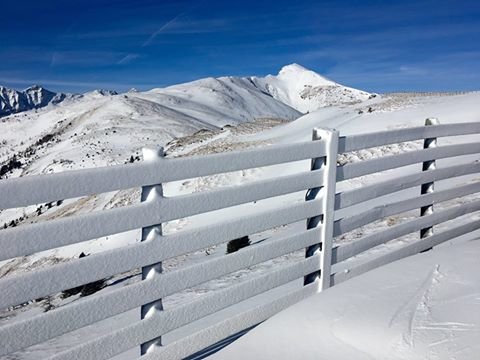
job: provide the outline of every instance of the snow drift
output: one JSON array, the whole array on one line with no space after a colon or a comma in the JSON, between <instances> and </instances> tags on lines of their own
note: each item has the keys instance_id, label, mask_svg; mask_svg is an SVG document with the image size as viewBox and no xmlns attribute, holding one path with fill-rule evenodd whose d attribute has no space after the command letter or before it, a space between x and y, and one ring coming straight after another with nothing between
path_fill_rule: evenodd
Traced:
<instances>
[{"instance_id":1,"label":"snow drift","mask_svg":"<svg viewBox=\"0 0 480 360\"><path fill-rule=\"evenodd\" d=\"M442 359L475 360L480 352L480 323L479 300L480 284L479 273L480 239L463 244L446 244L429 252L413 256L379 268L307 299L274 316L211 358L215 360L254 359L314 359L399 360Z\"/></svg>"}]
</instances>

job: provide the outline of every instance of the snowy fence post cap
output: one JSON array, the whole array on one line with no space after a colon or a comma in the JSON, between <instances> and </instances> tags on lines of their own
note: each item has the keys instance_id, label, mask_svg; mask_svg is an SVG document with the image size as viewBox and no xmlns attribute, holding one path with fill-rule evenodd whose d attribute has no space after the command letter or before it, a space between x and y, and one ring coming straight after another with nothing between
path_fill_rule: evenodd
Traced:
<instances>
[{"instance_id":1,"label":"snowy fence post cap","mask_svg":"<svg viewBox=\"0 0 480 360\"><path fill-rule=\"evenodd\" d=\"M431 117L433 118L427 118L425 121L425 125L427 126L434 125L438 125L440 124L439 119Z\"/></svg>"},{"instance_id":2,"label":"snowy fence post cap","mask_svg":"<svg viewBox=\"0 0 480 360\"><path fill-rule=\"evenodd\" d=\"M156 184L149 186L144 186L142 190L141 201L152 201L155 199L163 196L163 189L161 184ZM142 148L143 161L149 163L153 162L158 161L164 158L164 148L162 147L153 148L147 147Z\"/></svg>"},{"instance_id":3,"label":"snowy fence post cap","mask_svg":"<svg viewBox=\"0 0 480 360\"><path fill-rule=\"evenodd\" d=\"M332 128L315 127L314 129L313 127L313 138L314 140L318 140L322 139L322 135L325 137L326 134L330 134L339 132L336 129Z\"/></svg>"},{"instance_id":4,"label":"snowy fence post cap","mask_svg":"<svg viewBox=\"0 0 480 360\"><path fill-rule=\"evenodd\" d=\"M146 161L151 161L165 157L164 156L164 149L163 147L153 148L147 147L143 147L142 150L143 160Z\"/></svg>"}]
</instances>

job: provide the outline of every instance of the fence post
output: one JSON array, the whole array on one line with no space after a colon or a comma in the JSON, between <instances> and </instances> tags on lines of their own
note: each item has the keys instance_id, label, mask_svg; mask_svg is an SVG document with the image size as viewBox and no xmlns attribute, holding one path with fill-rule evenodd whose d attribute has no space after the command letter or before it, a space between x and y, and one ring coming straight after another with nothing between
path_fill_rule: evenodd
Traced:
<instances>
[{"instance_id":1,"label":"fence post","mask_svg":"<svg viewBox=\"0 0 480 360\"><path fill-rule=\"evenodd\" d=\"M311 166L311 170L324 169L323 177L324 181L322 187L309 189L306 195L306 201L314 200L320 194L322 199L324 214L307 219L307 229L316 228L320 223L321 227L321 236L320 243L306 248L306 255L307 258L321 252L321 258L320 271L315 273L309 274L304 277L304 285L310 284L319 278L319 291L323 290L330 287L331 264L333 240L334 206L336 187L336 173L339 132L333 129L326 129L314 128L312 135L312 141L324 141L326 145L326 156L318 158L312 159Z\"/></svg>"},{"instance_id":2,"label":"fence post","mask_svg":"<svg viewBox=\"0 0 480 360\"><path fill-rule=\"evenodd\" d=\"M158 185L144 186L142 187L141 196L141 201L144 202L154 201L163 196L163 191L162 184L156 184ZM158 237L162 235L162 224L158 224L153 226L142 228L141 241L157 241ZM158 299L141 307L141 319L149 318L156 313L163 310L162 300ZM146 148L142 149L143 155L143 159L145 162L154 163L160 160L164 157L164 151L163 147L155 149ZM150 279L153 277L159 276L162 272L162 263L160 262L142 268L142 280ZM161 346L161 336L148 342L141 344L140 349L142 355L143 355L157 347Z\"/></svg>"},{"instance_id":3,"label":"fence post","mask_svg":"<svg viewBox=\"0 0 480 360\"><path fill-rule=\"evenodd\" d=\"M434 190L434 181L430 181L432 182L425 183L421 185L421 195L432 193ZM437 138L435 137L433 138L425 138L423 147L424 149L433 148L437 146ZM436 163L435 159L423 162L422 167L422 171L427 171L436 169ZM434 209L433 204L429 204L429 205L421 207L420 212L420 216L424 216L428 215L433 214ZM420 238L423 239L433 235L433 226L428 227L420 229ZM439 121L435 118L427 118L425 121L425 126L439 125ZM424 251L430 250L429 248Z\"/></svg>"}]
</instances>

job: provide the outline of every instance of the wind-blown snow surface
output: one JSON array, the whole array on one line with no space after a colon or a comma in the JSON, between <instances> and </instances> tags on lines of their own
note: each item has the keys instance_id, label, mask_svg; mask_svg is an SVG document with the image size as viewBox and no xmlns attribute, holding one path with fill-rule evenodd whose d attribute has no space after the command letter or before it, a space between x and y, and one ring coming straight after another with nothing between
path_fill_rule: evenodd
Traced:
<instances>
[{"instance_id":1,"label":"wind-blown snow surface","mask_svg":"<svg viewBox=\"0 0 480 360\"><path fill-rule=\"evenodd\" d=\"M363 103L345 107L327 107L319 109L313 113L307 114L293 122L261 133L251 138L258 140L274 139L278 142L289 142L307 140L311 138L311 130L315 127L335 128L343 135L365 133L411 126L423 126L426 118L431 117L437 117L441 123L475 122L480 120L480 113L478 105L480 98L480 91L461 94L419 94L411 93L384 95L380 98L374 98Z\"/></svg>"},{"instance_id":2,"label":"wind-blown snow surface","mask_svg":"<svg viewBox=\"0 0 480 360\"><path fill-rule=\"evenodd\" d=\"M276 315L212 357L212 360L258 359L310 359L401 360L440 359L477 360L480 352L480 280L478 274L480 270L480 240L452 246L442 246L431 251L404 259L377 269L313 296Z\"/></svg>"}]
</instances>

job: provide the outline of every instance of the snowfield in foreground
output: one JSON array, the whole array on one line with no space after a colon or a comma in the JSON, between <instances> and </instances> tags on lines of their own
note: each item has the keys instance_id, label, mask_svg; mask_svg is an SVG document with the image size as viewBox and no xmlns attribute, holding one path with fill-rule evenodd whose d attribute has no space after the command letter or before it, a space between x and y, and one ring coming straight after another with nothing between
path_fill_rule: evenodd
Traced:
<instances>
[{"instance_id":1,"label":"snowfield in foreground","mask_svg":"<svg viewBox=\"0 0 480 360\"><path fill-rule=\"evenodd\" d=\"M212 360L259 359L316 359L394 360L439 359L471 360L478 359L480 352L480 262L480 239L461 244L448 243L431 251L404 259L377 269L313 296L276 315L212 357Z\"/></svg>"}]
</instances>

